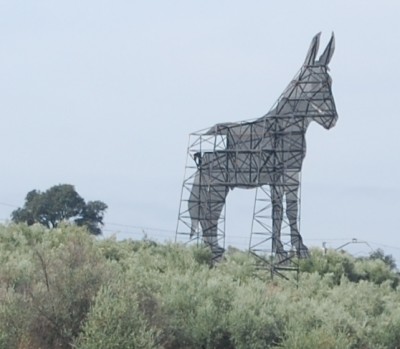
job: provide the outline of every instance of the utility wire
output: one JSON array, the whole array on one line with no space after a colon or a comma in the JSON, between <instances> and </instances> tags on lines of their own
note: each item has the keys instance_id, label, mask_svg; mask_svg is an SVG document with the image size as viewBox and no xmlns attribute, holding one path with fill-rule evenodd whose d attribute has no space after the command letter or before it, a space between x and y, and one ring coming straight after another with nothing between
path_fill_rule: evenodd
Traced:
<instances>
[{"instance_id":1,"label":"utility wire","mask_svg":"<svg viewBox=\"0 0 400 349\"><path fill-rule=\"evenodd\" d=\"M11 207L18 208L18 206L11 204L3 202L0 202L0 205Z\"/></svg>"},{"instance_id":2,"label":"utility wire","mask_svg":"<svg viewBox=\"0 0 400 349\"><path fill-rule=\"evenodd\" d=\"M156 238L165 238L165 235L158 235L154 233L155 232L176 234L175 230L160 228L145 226L139 226L135 225L112 222L104 222L104 226L103 231L113 233L120 234L133 235L146 234L149 232L153 232L149 235ZM323 242L327 241L332 242L349 241L353 238L347 238L343 237L341 238L305 238L305 240L310 241L318 241ZM383 247L389 249L400 250L400 247L381 243L375 241L371 241L363 240L367 243L374 245ZM230 234L226 237L230 239L241 240L248 240L250 236L245 234L241 235L230 235ZM116 231L111 228L107 228L111 226L141 230L136 232L127 230ZM0 202L0 205L14 208L18 208L19 206L10 203L4 202ZM5 222L9 221L9 218L0 218L0 221Z\"/></svg>"},{"instance_id":3,"label":"utility wire","mask_svg":"<svg viewBox=\"0 0 400 349\"><path fill-rule=\"evenodd\" d=\"M134 225L124 224L109 222L104 222L104 224L108 226L108 225L115 226L130 228L136 229L147 230L164 232L175 233L175 231L166 229L152 227L138 226Z\"/></svg>"}]
</instances>

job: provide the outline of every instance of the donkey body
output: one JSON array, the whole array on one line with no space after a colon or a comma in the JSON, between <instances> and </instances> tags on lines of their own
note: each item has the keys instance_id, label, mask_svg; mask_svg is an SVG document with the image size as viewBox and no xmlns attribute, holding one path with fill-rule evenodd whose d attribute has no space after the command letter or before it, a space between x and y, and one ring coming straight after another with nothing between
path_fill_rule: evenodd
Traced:
<instances>
[{"instance_id":1,"label":"donkey body","mask_svg":"<svg viewBox=\"0 0 400 349\"><path fill-rule=\"evenodd\" d=\"M205 135L225 136L225 149L197 154L197 169L189 199L189 212L192 223L192 234L196 232L200 223L203 239L211 248L215 256L221 253L222 248L218 246L217 236L218 222L229 191L235 188L251 189L266 185L270 186L272 206L272 218L273 252L281 256L286 256L280 237L283 215L283 200L286 199L286 215L290 224L291 242L299 257L306 257L309 253L303 242L297 226L300 173L306 152L305 135L310 122L315 121L326 129L333 127L338 118L331 88L331 79L328 73L328 66L334 51L334 38L333 34L326 48L317 61L316 57L319 45L320 34L316 34L312 41L304 63L297 75L290 83L271 110L261 118L251 121L218 124L208 130Z\"/></svg>"}]
</instances>

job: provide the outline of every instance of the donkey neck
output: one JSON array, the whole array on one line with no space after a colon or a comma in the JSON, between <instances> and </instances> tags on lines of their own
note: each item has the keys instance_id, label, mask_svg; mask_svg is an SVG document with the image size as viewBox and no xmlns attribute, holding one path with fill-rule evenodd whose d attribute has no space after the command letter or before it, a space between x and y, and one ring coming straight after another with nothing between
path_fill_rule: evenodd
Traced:
<instances>
[{"instance_id":1,"label":"donkey neck","mask_svg":"<svg viewBox=\"0 0 400 349\"><path fill-rule=\"evenodd\" d=\"M278 102L277 106L270 110L266 115L262 117L257 120L258 121L264 122L274 129L279 132L291 132L291 131L305 134L310 123L311 119L307 116L292 110L290 111L284 108L278 109L279 104Z\"/></svg>"}]
</instances>

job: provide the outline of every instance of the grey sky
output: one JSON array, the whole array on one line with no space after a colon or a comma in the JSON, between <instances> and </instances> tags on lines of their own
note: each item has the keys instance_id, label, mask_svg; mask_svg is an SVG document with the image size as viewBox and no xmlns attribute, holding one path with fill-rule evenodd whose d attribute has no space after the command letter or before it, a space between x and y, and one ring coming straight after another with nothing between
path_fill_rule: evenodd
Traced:
<instances>
[{"instance_id":1,"label":"grey sky","mask_svg":"<svg viewBox=\"0 0 400 349\"><path fill-rule=\"evenodd\" d=\"M335 128L328 132L315 124L309 128L307 136L307 156L303 166L302 205L302 234L306 244L320 246L325 239L333 248L355 237L369 242L373 248L382 247L400 261L400 236L398 227L400 187L399 141L400 115L397 105L400 94L400 26L398 21L400 2L396 1L220 1L35 1L1 0L0 5L0 113L3 123L0 141L3 169L0 184L0 219L7 220L13 207L7 205L21 206L28 190L43 190L60 183L71 183L86 200L100 199L108 204L106 235L116 231L119 237L141 238L141 227L155 227L161 230L146 230L150 237L174 238L185 159L188 133L219 123L260 117L267 112L300 67L312 37L322 30L321 48L325 46L333 30L336 37L336 50L330 66L339 120ZM227 197L227 231L228 243L247 247L251 220L254 192L236 190ZM355 253L369 252L368 246L359 246Z\"/></svg>"}]
</instances>

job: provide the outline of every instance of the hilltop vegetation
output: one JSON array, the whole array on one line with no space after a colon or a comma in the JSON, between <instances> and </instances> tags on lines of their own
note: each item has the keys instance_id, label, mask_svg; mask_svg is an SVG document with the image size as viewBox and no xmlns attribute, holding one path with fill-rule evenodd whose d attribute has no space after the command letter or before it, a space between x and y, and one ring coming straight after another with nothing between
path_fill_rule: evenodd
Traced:
<instances>
[{"instance_id":1,"label":"hilltop vegetation","mask_svg":"<svg viewBox=\"0 0 400 349\"><path fill-rule=\"evenodd\" d=\"M43 192L37 190L33 190L27 193L23 207L18 208L11 213L12 221L16 223L24 223L31 225L39 223L49 228L55 228L62 222L67 221L85 227L91 234L98 235L102 234L101 227L104 225L103 220L107 205L103 202L98 200L86 202L76 191L73 185L67 184L60 184L52 187Z\"/></svg>"},{"instance_id":2,"label":"hilltop vegetation","mask_svg":"<svg viewBox=\"0 0 400 349\"><path fill-rule=\"evenodd\" d=\"M205 248L176 246L172 244L160 245L150 241L116 241L112 239L99 240L75 225L62 225L50 230L38 225L10 225L0 227L0 348L36 349L65 348L93 349L156 348L168 349L177 348L236 348L240 349L257 348L341 348L394 348L400 346L400 294L398 288L399 277L388 264L379 259L356 259L347 254L330 251L324 256L320 250L312 250L310 259L302 263L299 284L277 278L271 280L267 272L256 269L254 261L246 253L231 250L217 267L210 268L210 252Z\"/></svg>"}]
</instances>

